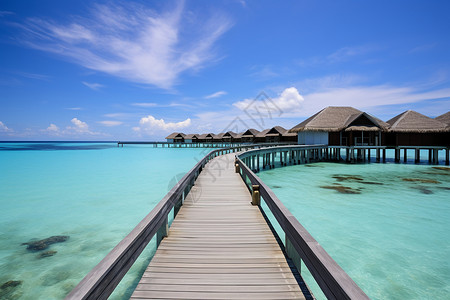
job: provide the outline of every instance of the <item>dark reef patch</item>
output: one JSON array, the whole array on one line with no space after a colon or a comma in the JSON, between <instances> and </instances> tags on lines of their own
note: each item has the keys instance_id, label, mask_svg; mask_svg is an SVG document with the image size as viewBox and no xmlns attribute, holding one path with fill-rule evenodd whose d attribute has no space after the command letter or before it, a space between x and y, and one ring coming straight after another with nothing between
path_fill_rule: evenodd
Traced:
<instances>
[{"instance_id":1,"label":"dark reef patch","mask_svg":"<svg viewBox=\"0 0 450 300\"><path fill-rule=\"evenodd\" d=\"M70 236L51 236L51 237L44 239L35 241L31 241L26 243L22 243L22 245L27 245L27 250L34 251L39 251L47 249L51 244L64 242L68 240Z\"/></svg>"},{"instance_id":2,"label":"dark reef patch","mask_svg":"<svg viewBox=\"0 0 450 300\"><path fill-rule=\"evenodd\" d=\"M434 169L442 171L449 172L450 174L450 167L432 167L432 169Z\"/></svg>"},{"instance_id":3,"label":"dark reef patch","mask_svg":"<svg viewBox=\"0 0 450 300\"><path fill-rule=\"evenodd\" d=\"M442 183L436 180L430 179L414 178L402 178L403 181L412 182L429 183L438 184Z\"/></svg>"},{"instance_id":4,"label":"dark reef patch","mask_svg":"<svg viewBox=\"0 0 450 300\"><path fill-rule=\"evenodd\" d=\"M37 255L37 258L40 259L53 256L58 252L54 250L48 250L50 251L46 251L41 253Z\"/></svg>"},{"instance_id":5,"label":"dark reef patch","mask_svg":"<svg viewBox=\"0 0 450 300\"><path fill-rule=\"evenodd\" d=\"M363 178L359 177L361 176L353 175L334 175L331 177L335 179L339 182L346 181L363 181Z\"/></svg>"},{"instance_id":6,"label":"dark reef patch","mask_svg":"<svg viewBox=\"0 0 450 300\"><path fill-rule=\"evenodd\" d=\"M337 185L334 185L330 186L320 186L320 188L327 189L331 189L343 194L361 194L361 193L360 189L355 189L347 186Z\"/></svg>"},{"instance_id":7,"label":"dark reef patch","mask_svg":"<svg viewBox=\"0 0 450 300\"><path fill-rule=\"evenodd\" d=\"M278 185L274 185L273 184L272 189L282 188L282 187Z\"/></svg>"},{"instance_id":8,"label":"dark reef patch","mask_svg":"<svg viewBox=\"0 0 450 300\"><path fill-rule=\"evenodd\" d=\"M414 186L410 188L418 190L422 193L425 194L433 194L433 191L424 186Z\"/></svg>"},{"instance_id":9,"label":"dark reef patch","mask_svg":"<svg viewBox=\"0 0 450 300\"><path fill-rule=\"evenodd\" d=\"M19 299L21 295L20 296L20 292L16 289L22 284L22 281L20 281L10 280L0 285L0 299Z\"/></svg>"}]
</instances>

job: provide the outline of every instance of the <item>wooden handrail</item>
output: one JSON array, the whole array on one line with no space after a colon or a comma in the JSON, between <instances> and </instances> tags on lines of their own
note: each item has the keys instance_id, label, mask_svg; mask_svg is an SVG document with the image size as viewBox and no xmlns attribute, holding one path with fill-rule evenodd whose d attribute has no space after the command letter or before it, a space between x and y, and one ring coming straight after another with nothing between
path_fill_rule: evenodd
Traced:
<instances>
[{"instance_id":1,"label":"wooden handrail","mask_svg":"<svg viewBox=\"0 0 450 300\"><path fill-rule=\"evenodd\" d=\"M249 144L226 148L218 149L211 151L204 157L187 173L182 178L135 228L107 254L103 260L92 269L66 297L65 299L107 299L137 259L149 242L162 226L166 226L168 216L173 207L181 201L182 196L185 191L189 191L197 177L207 162L222 153L227 153L239 151L243 149L257 148L267 146L276 146L280 144Z\"/></svg>"},{"instance_id":2,"label":"wooden handrail","mask_svg":"<svg viewBox=\"0 0 450 300\"><path fill-rule=\"evenodd\" d=\"M251 185L259 185L259 192L261 196L285 233L286 239L294 248L310 272L325 295L329 299L370 299L360 288L309 233L282 203L271 189L256 175L252 171L241 159L259 153L265 153L284 150L317 149L322 149L327 146L285 146L267 149L250 150L236 157L236 162L239 166L242 178L246 183L246 176L250 181Z\"/></svg>"}]
</instances>

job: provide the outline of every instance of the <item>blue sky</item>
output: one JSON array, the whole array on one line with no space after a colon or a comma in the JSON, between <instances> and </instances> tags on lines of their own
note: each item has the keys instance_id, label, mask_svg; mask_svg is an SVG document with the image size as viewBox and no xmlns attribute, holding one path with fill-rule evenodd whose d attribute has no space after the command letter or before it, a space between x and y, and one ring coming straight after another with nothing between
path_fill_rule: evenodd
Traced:
<instances>
[{"instance_id":1,"label":"blue sky","mask_svg":"<svg viewBox=\"0 0 450 300\"><path fill-rule=\"evenodd\" d=\"M386 120L410 108L433 117L450 110L450 17L450 2L446 1L136 1L41 1L0 1L0 140L160 140L173 131L189 133L220 132L229 129L239 131L251 127L259 130L277 125L290 128L322 108L332 105L350 105Z\"/></svg>"}]
</instances>

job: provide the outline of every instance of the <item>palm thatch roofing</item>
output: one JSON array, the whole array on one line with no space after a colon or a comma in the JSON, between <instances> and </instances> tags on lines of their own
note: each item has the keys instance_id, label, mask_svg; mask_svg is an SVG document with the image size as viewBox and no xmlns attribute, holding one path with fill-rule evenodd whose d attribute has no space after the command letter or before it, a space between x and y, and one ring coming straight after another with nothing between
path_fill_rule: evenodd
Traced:
<instances>
[{"instance_id":1,"label":"palm thatch roofing","mask_svg":"<svg viewBox=\"0 0 450 300\"><path fill-rule=\"evenodd\" d=\"M266 135L271 129L269 128L270 129L266 129L260 132L255 136L258 138L264 138Z\"/></svg>"},{"instance_id":2,"label":"palm thatch roofing","mask_svg":"<svg viewBox=\"0 0 450 300\"><path fill-rule=\"evenodd\" d=\"M450 128L446 124L431 118L412 110L408 110L404 112L387 121L390 125L390 132L420 133L443 132L449 132Z\"/></svg>"},{"instance_id":3,"label":"palm thatch roofing","mask_svg":"<svg viewBox=\"0 0 450 300\"><path fill-rule=\"evenodd\" d=\"M439 121L446 124L450 126L450 111L448 112L443 114L435 118L435 120Z\"/></svg>"},{"instance_id":4,"label":"palm thatch roofing","mask_svg":"<svg viewBox=\"0 0 450 300\"><path fill-rule=\"evenodd\" d=\"M226 133L221 133L213 135L213 139L216 140L221 140L225 134Z\"/></svg>"},{"instance_id":5,"label":"palm thatch roofing","mask_svg":"<svg viewBox=\"0 0 450 300\"><path fill-rule=\"evenodd\" d=\"M238 133L236 133L232 131L227 131L227 132L223 134L223 138L238 138Z\"/></svg>"},{"instance_id":6,"label":"palm thatch roofing","mask_svg":"<svg viewBox=\"0 0 450 300\"><path fill-rule=\"evenodd\" d=\"M258 133L258 134L255 136L260 138L274 136L296 136L296 133L291 133L287 130L284 128L280 126L276 126L269 129L266 129Z\"/></svg>"},{"instance_id":7,"label":"palm thatch roofing","mask_svg":"<svg viewBox=\"0 0 450 300\"><path fill-rule=\"evenodd\" d=\"M185 137L186 135L183 133L173 132L173 133L166 137L166 139L181 139Z\"/></svg>"},{"instance_id":8,"label":"palm thatch roofing","mask_svg":"<svg viewBox=\"0 0 450 300\"><path fill-rule=\"evenodd\" d=\"M331 106L323 109L309 118L289 130L289 132L294 133L302 131L338 132L344 130L351 131L355 130L362 131L374 131L387 130L390 125L377 118L352 107L335 107Z\"/></svg>"},{"instance_id":9,"label":"palm thatch roofing","mask_svg":"<svg viewBox=\"0 0 450 300\"><path fill-rule=\"evenodd\" d=\"M256 137L260 132L257 130L252 128L247 130L241 134L241 137Z\"/></svg>"},{"instance_id":10,"label":"palm thatch roofing","mask_svg":"<svg viewBox=\"0 0 450 300\"><path fill-rule=\"evenodd\" d=\"M191 139L189 140L195 139L199 139L200 135L198 134L186 134L184 138L187 139Z\"/></svg>"},{"instance_id":11,"label":"palm thatch roofing","mask_svg":"<svg viewBox=\"0 0 450 300\"><path fill-rule=\"evenodd\" d=\"M201 134L199 137L199 139L204 139L204 140L208 139L212 140L214 138L215 134L211 133L207 133L205 134Z\"/></svg>"}]
</instances>

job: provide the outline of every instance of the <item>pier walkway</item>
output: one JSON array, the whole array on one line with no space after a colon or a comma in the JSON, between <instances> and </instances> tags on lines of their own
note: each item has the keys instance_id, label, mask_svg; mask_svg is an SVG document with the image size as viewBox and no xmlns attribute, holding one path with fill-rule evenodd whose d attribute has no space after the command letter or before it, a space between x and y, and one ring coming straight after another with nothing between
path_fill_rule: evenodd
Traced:
<instances>
[{"instance_id":1,"label":"pier walkway","mask_svg":"<svg viewBox=\"0 0 450 300\"><path fill-rule=\"evenodd\" d=\"M235 173L235 153L219 156L207 163L192 187L171 226L167 237L163 239L142 278L130 299L292 299L305 299L280 247L258 207L251 204L252 198L245 184L238 173Z\"/></svg>"}]
</instances>

